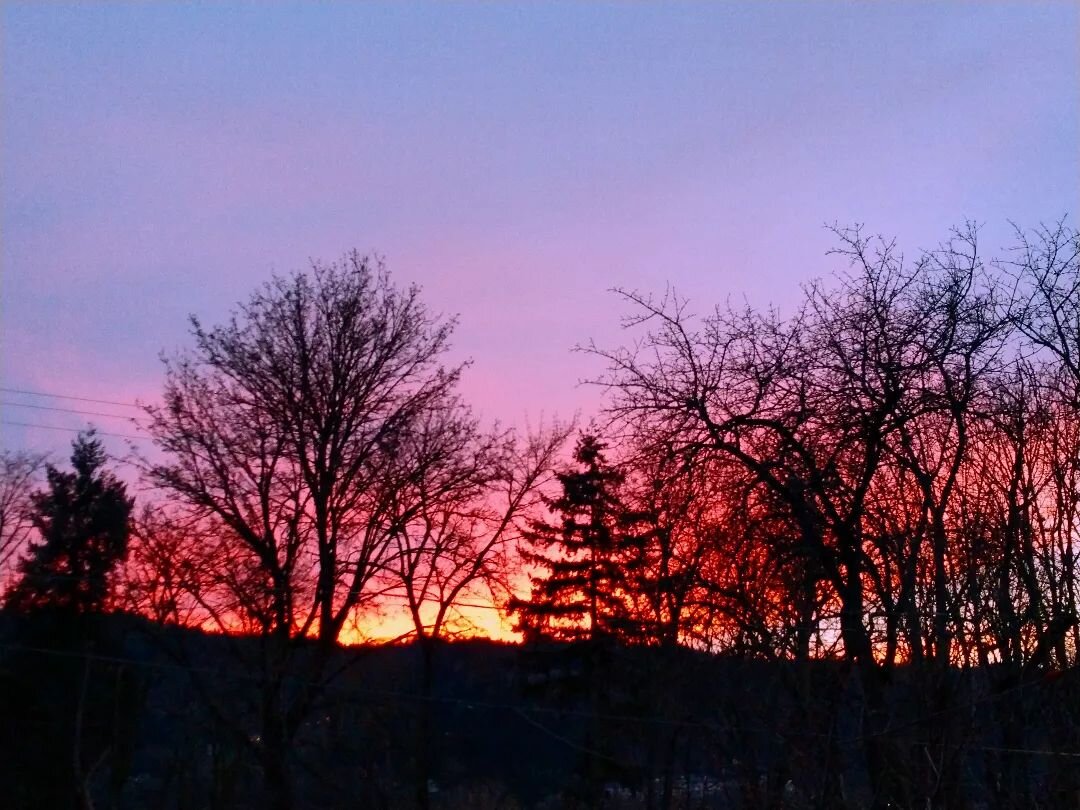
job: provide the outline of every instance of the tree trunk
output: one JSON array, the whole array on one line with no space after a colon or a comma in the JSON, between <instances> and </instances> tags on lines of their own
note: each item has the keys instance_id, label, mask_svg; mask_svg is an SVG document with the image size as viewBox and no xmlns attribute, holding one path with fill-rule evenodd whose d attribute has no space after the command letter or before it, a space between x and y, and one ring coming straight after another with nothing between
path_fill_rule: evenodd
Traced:
<instances>
[{"instance_id":1,"label":"tree trunk","mask_svg":"<svg viewBox=\"0 0 1080 810\"><path fill-rule=\"evenodd\" d=\"M275 731L270 731L264 738L263 772L268 805L273 810L292 810L293 805L291 783L288 775L287 760L287 747L282 735ZM271 727L275 724L271 722Z\"/></svg>"},{"instance_id":2,"label":"tree trunk","mask_svg":"<svg viewBox=\"0 0 1080 810\"><path fill-rule=\"evenodd\" d=\"M267 793L268 806L274 810L291 810L293 805L291 784L288 772L288 751L289 741L286 732L286 712L281 699L280 690L281 686L277 678L272 678L263 684L262 709L262 763L265 789Z\"/></svg>"},{"instance_id":3,"label":"tree trunk","mask_svg":"<svg viewBox=\"0 0 1080 810\"><path fill-rule=\"evenodd\" d=\"M434 687L435 640L422 634L418 641L421 653L421 698L419 707L415 755L416 759L415 798L418 810L429 810L430 804L429 783L433 776L434 756L432 737L434 725L432 696Z\"/></svg>"}]
</instances>

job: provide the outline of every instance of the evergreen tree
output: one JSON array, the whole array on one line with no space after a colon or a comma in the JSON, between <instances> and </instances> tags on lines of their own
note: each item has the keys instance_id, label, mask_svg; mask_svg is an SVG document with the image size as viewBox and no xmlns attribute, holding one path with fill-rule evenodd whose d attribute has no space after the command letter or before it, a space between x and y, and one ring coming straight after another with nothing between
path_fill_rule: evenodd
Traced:
<instances>
[{"instance_id":1,"label":"evergreen tree","mask_svg":"<svg viewBox=\"0 0 1080 810\"><path fill-rule=\"evenodd\" d=\"M80 434L73 443L72 472L64 472L50 465L47 469L47 490L32 495L32 519L40 539L31 544L19 567L21 578L7 598L7 607L20 612L46 608L83 614L99 612L106 607L110 589L109 576L126 554L133 500L127 496L125 486L103 467L108 456L92 430Z\"/></svg>"},{"instance_id":2,"label":"evergreen tree","mask_svg":"<svg viewBox=\"0 0 1080 810\"><path fill-rule=\"evenodd\" d=\"M70 473L48 466L46 489L31 496L30 518L38 536L19 564L20 579L7 597L5 607L20 615L13 631L16 644L0 665L0 737L13 740L33 735L37 744L13 750L0 765L0 792L13 808L62 807L88 808L104 802L116 807L130 767L130 753L143 690L134 672L110 657L127 655L119 626L102 615L109 606L113 571L126 555L133 500L127 496L125 486L104 468L108 457L92 430L80 434L73 443Z\"/></svg>"},{"instance_id":3,"label":"evergreen tree","mask_svg":"<svg viewBox=\"0 0 1080 810\"><path fill-rule=\"evenodd\" d=\"M539 572L532 580L531 599L515 601L512 608L518 614L518 628L528 640L589 641L623 638L633 625L628 577L636 551L631 516L619 499L624 478L621 472L607 463L603 452L606 446L594 435L581 436L573 457L580 468L557 474L563 492L545 503L557 518L554 522L536 521L526 536L525 560Z\"/></svg>"},{"instance_id":4,"label":"evergreen tree","mask_svg":"<svg viewBox=\"0 0 1080 810\"><path fill-rule=\"evenodd\" d=\"M526 536L525 561L536 570L529 599L517 600L512 606L526 642L570 642L553 648L542 644L526 657L526 666L535 670L550 697L561 697L584 712L581 742L582 756L564 796L568 806L596 807L602 804L603 786L607 781L625 779L612 755L619 746L618 731L603 720L604 714L621 709L622 699L610 689L621 643L639 641L640 622L635 619L634 575L641 553L634 514L623 502L624 473L606 462L602 440L588 433L580 438L575 451L576 468L556 474L562 490L557 497L545 500L554 520L534 522Z\"/></svg>"}]
</instances>

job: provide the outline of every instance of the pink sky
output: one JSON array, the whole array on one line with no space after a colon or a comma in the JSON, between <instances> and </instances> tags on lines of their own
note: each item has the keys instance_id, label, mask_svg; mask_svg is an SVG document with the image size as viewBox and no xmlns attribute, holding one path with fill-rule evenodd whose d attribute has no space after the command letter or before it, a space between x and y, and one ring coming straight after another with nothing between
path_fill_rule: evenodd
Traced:
<instances>
[{"instance_id":1,"label":"pink sky","mask_svg":"<svg viewBox=\"0 0 1080 810\"><path fill-rule=\"evenodd\" d=\"M621 305L607 290L615 285L661 292L670 282L702 311L729 297L790 305L801 283L835 268L823 222L857 222L898 237L909 253L932 245L965 216L982 222L989 251L1008 243L1008 219L1028 226L1078 212L1080 118L1079 9L1072 3L608 5L316 5L6 4L2 8L2 249L0 386L125 401L155 396L161 381L158 353L186 345L186 315L214 322L273 271L302 267L310 256L331 260L350 248L381 253L399 283L420 282L430 308L461 315L454 356L474 359L464 393L485 416L513 423L597 409L598 394L576 383L600 370L595 361L569 351L578 342L618 342ZM76 429L84 416L18 408L16 402L100 410L108 408L3 393L2 419ZM71 433L2 424L2 446L65 452ZM131 432L122 422L94 417L103 431Z\"/></svg>"}]
</instances>

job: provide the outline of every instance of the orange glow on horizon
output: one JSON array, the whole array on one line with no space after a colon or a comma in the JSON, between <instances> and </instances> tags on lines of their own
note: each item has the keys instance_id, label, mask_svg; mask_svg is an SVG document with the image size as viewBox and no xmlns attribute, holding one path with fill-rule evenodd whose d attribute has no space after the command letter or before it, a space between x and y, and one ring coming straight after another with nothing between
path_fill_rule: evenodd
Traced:
<instances>
[{"instance_id":1,"label":"orange glow on horizon","mask_svg":"<svg viewBox=\"0 0 1080 810\"><path fill-rule=\"evenodd\" d=\"M406 608L396 605L392 607L373 608L357 617L352 623L344 628L339 638L340 643L348 646L375 643L410 642L416 635L413 620ZM514 630L512 622L503 611L493 604L489 607L477 604L455 608L452 617L448 617L441 633L442 639L488 639L502 642L517 643L521 642L521 634ZM423 610L424 614L434 613L434 606L429 610Z\"/></svg>"},{"instance_id":2,"label":"orange glow on horizon","mask_svg":"<svg viewBox=\"0 0 1080 810\"><path fill-rule=\"evenodd\" d=\"M355 646L367 644L408 643L417 636L412 618L406 608L382 606L371 608L344 626L337 641L344 646ZM508 643L521 643L521 634L514 629L511 619L495 605L471 604L454 610L444 623L439 637L444 640L483 639ZM219 617L201 622L181 623L185 627L214 635L246 635L257 631L244 627L242 621ZM311 633L317 632L313 626Z\"/></svg>"}]
</instances>

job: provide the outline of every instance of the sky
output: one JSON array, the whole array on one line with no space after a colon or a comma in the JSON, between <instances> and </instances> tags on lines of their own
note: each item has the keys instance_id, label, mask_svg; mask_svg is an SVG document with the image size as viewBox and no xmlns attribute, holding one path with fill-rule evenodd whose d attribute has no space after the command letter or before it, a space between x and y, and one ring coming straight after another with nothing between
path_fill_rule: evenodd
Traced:
<instances>
[{"instance_id":1,"label":"sky","mask_svg":"<svg viewBox=\"0 0 1080 810\"><path fill-rule=\"evenodd\" d=\"M729 299L791 307L802 283L840 268L825 223L857 223L897 239L909 255L935 245L955 223L976 219L990 253L1008 244L1010 221L1027 227L1080 213L1080 5L1072 3L483 4L5 3L0 8L0 387L121 402L154 401L163 383L160 355L189 346L188 314L214 324L268 277L355 249L383 256L397 284L419 283L430 309L460 316L452 358L473 360L462 391L484 418L519 425L579 411L586 420L601 403L599 390L577 383L603 370L596 360L570 349L590 339L609 346L624 341L615 286L661 293L670 284L701 312ZM107 432L136 435L137 426L109 418L20 407L13 402L121 414L125 407L16 394L0 391L0 447L65 453L74 429L91 421Z\"/></svg>"}]
</instances>

